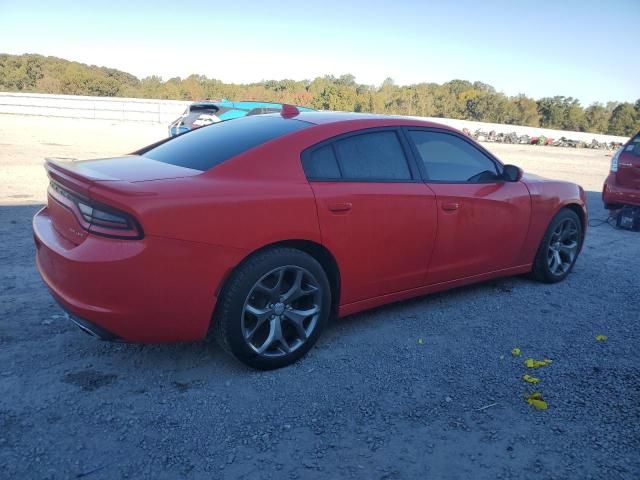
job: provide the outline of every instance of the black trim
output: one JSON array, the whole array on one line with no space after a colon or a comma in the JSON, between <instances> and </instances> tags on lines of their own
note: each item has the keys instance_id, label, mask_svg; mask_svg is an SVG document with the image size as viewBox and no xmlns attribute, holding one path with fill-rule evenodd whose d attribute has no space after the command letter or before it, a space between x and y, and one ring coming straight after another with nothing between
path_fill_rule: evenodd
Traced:
<instances>
[{"instance_id":1,"label":"black trim","mask_svg":"<svg viewBox=\"0 0 640 480\"><path fill-rule=\"evenodd\" d=\"M123 340L107 330L100 327L88 321L74 315L70 314L69 315L70 320L79 328L86 333L99 339L103 341L116 342L123 342Z\"/></svg>"},{"instance_id":2,"label":"black trim","mask_svg":"<svg viewBox=\"0 0 640 480\"><path fill-rule=\"evenodd\" d=\"M490 181L479 182L459 181L454 181L432 180L428 177L428 173L421 156L414 142L410 137L409 132L414 131L419 131L451 135L461 140L476 150L494 164L496 168L498 177L502 176L504 164L490 152L480 145L473 142L465 135L451 130L432 127L408 126L403 126L402 130L409 145L414 159L417 164L423 179L424 183L443 184L482 184L505 183L504 179L500 178Z\"/></svg>"},{"instance_id":3,"label":"black trim","mask_svg":"<svg viewBox=\"0 0 640 480\"><path fill-rule=\"evenodd\" d=\"M84 332L103 341L118 342L124 343L125 342L122 338L99 326L70 312L60 301L54 294L53 297L61 308L63 309L73 323Z\"/></svg>"},{"instance_id":4,"label":"black trim","mask_svg":"<svg viewBox=\"0 0 640 480\"><path fill-rule=\"evenodd\" d=\"M332 148L341 176L340 178L328 178L308 177L305 170L305 175L308 181L317 182L379 183L422 183L422 178L409 144L402 131L402 127L393 126L391 127L375 127L360 129L340 134L326 139L307 148L301 152L300 158L303 169L305 160L310 157L313 152L331 143ZM343 169L341 160L335 147L335 143L341 140L355 136L386 131L391 131L395 133L400 144L411 176L410 179L384 179L364 178L343 178Z\"/></svg>"}]
</instances>

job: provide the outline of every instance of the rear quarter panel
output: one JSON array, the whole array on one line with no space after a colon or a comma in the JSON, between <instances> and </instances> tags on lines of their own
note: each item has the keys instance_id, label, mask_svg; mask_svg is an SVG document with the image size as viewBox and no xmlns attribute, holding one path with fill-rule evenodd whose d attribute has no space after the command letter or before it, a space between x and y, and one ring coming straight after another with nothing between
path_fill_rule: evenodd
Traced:
<instances>
[{"instance_id":1,"label":"rear quarter panel","mask_svg":"<svg viewBox=\"0 0 640 480\"><path fill-rule=\"evenodd\" d=\"M236 248L251 251L277 241L297 239L321 242L314 195L301 169L298 155L289 149L277 149L270 143L251 150L197 176L145 182L114 184L99 184L92 189L92 196L97 202L101 200L131 213L139 220L146 235L151 235Z\"/></svg>"}]
</instances>

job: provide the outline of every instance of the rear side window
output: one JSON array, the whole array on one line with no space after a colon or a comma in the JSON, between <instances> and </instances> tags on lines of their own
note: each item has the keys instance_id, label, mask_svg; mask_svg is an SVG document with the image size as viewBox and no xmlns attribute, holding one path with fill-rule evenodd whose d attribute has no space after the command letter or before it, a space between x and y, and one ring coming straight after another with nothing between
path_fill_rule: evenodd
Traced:
<instances>
[{"instance_id":1,"label":"rear side window","mask_svg":"<svg viewBox=\"0 0 640 480\"><path fill-rule=\"evenodd\" d=\"M403 148L395 131L379 131L351 136L335 142L335 148L344 179L359 180L372 180L396 181L411 180L411 174Z\"/></svg>"},{"instance_id":2,"label":"rear side window","mask_svg":"<svg viewBox=\"0 0 640 480\"><path fill-rule=\"evenodd\" d=\"M303 166L306 176L310 179L337 180L341 178L341 173L334 152L332 144L328 144L312 151L303 157Z\"/></svg>"},{"instance_id":3,"label":"rear side window","mask_svg":"<svg viewBox=\"0 0 640 480\"><path fill-rule=\"evenodd\" d=\"M309 127L309 123L293 119L285 119L280 117L251 116L214 124L194 130L186 134L178 136L145 152L142 156L170 164L198 170L205 171L225 161L250 149L282 136Z\"/></svg>"},{"instance_id":4,"label":"rear side window","mask_svg":"<svg viewBox=\"0 0 640 480\"><path fill-rule=\"evenodd\" d=\"M396 131L385 130L359 133L335 140L322 146L304 152L302 158L303 168L308 179L315 180L378 181L412 181L412 176L403 147Z\"/></svg>"}]
</instances>

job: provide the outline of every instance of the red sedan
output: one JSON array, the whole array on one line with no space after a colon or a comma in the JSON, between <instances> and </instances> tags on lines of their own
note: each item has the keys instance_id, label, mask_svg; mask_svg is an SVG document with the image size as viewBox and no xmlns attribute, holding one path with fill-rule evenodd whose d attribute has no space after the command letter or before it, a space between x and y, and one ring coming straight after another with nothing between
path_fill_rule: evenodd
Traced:
<instances>
[{"instance_id":1,"label":"red sedan","mask_svg":"<svg viewBox=\"0 0 640 480\"><path fill-rule=\"evenodd\" d=\"M587 218L584 190L575 184L523 175L518 167L505 165L469 137L444 125L395 117L323 112L300 113L290 106L278 114L251 117L215 124L150 146L125 157L66 163L50 160L45 164L50 180L48 203L33 219L38 269L54 296L82 329L104 339L132 342L167 342L199 340L213 335L225 349L250 366L267 370L290 364L305 354L315 343L331 315L343 316L388 303L501 276L531 273L536 279L551 283L565 279L573 267L583 244Z\"/></svg>"},{"instance_id":2,"label":"red sedan","mask_svg":"<svg viewBox=\"0 0 640 480\"><path fill-rule=\"evenodd\" d=\"M629 205L640 206L640 132L613 155L611 163L610 173L604 183L602 197L606 209L618 209L625 205Z\"/></svg>"}]
</instances>

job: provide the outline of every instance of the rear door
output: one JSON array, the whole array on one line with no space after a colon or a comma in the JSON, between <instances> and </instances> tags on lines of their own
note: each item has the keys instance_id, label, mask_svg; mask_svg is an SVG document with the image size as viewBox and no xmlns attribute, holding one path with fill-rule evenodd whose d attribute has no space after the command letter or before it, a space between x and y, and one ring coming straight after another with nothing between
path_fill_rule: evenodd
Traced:
<instances>
[{"instance_id":1,"label":"rear door","mask_svg":"<svg viewBox=\"0 0 640 480\"><path fill-rule=\"evenodd\" d=\"M521 182L505 182L499 179L501 167L497 161L461 135L437 129L417 129L409 128L407 134L415 154L420 161L427 184L435 192L437 199L438 236L428 270L426 283L433 284L460 279L515 266L528 231L531 209L531 202L528 188Z\"/></svg>"},{"instance_id":2,"label":"rear door","mask_svg":"<svg viewBox=\"0 0 640 480\"><path fill-rule=\"evenodd\" d=\"M618 161L618 170L616 174L616 180L618 184L623 187L636 189L640 190L640 132L625 146L620 154Z\"/></svg>"},{"instance_id":3,"label":"rear door","mask_svg":"<svg viewBox=\"0 0 640 480\"><path fill-rule=\"evenodd\" d=\"M305 151L302 156L304 169L315 195L323 243L332 251L341 267L341 305L421 286L425 280L426 269L435 241L437 229L436 199L432 190L420 180L417 168L410 158L408 145L399 129L384 128L363 130L327 141Z\"/></svg>"}]
</instances>

